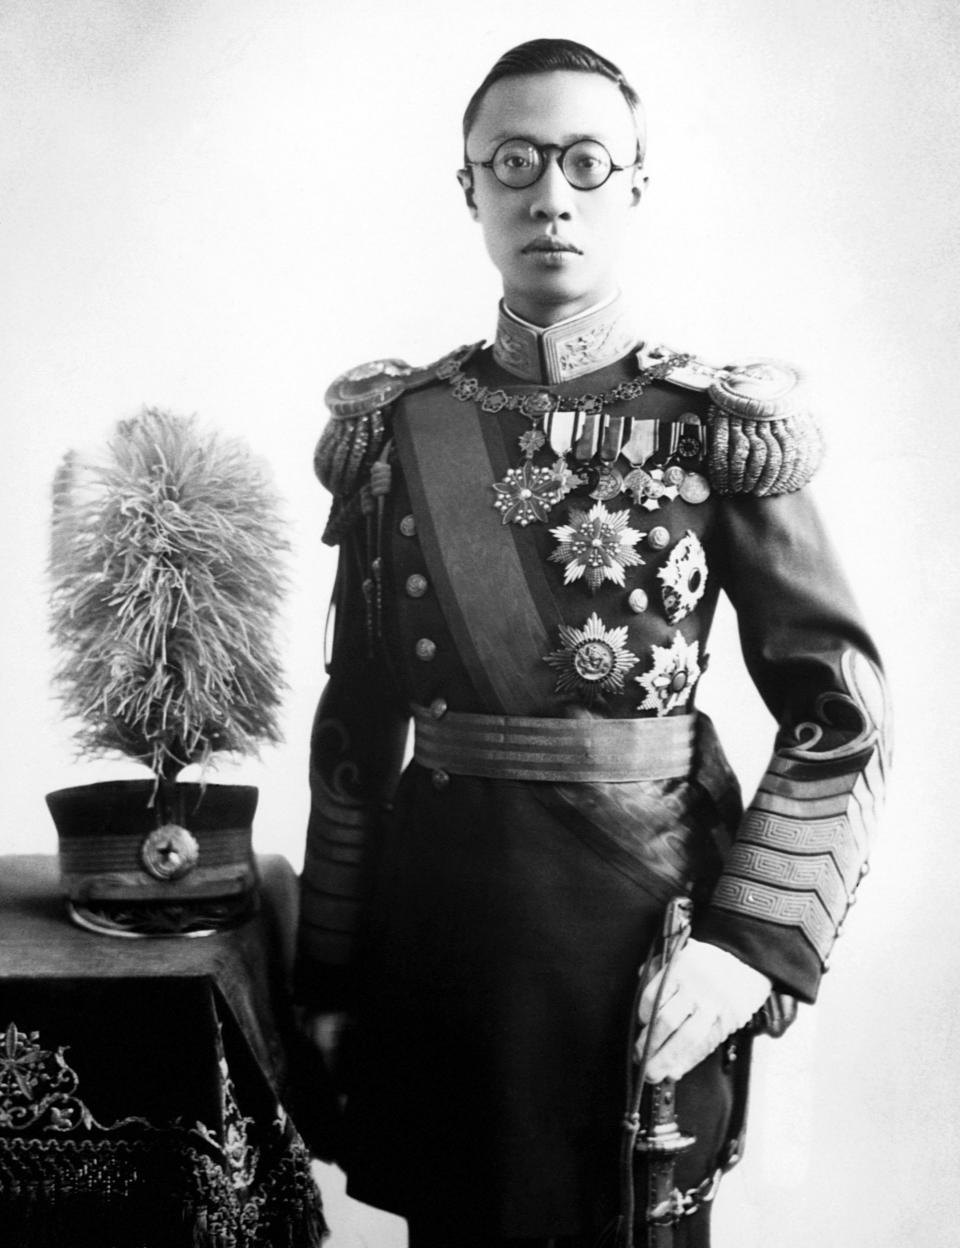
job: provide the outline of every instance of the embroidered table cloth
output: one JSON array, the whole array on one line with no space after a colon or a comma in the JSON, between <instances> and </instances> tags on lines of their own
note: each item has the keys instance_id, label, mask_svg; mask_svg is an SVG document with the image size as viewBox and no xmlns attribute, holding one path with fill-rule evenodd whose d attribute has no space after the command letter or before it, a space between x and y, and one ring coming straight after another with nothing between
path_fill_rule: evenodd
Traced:
<instances>
[{"instance_id":1,"label":"embroidered table cloth","mask_svg":"<svg viewBox=\"0 0 960 1248\"><path fill-rule=\"evenodd\" d=\"M104 1248L243 1248L318 1246L325 1229L320 1199L311 1177L309 1153L290 1115L298 1085L311 1082L291 1055L296 1048L286 994L296 902L296 878L285 858L260 857L261 903L257 916L238 928L205 937L122 939L88 933L69 924L58 889L56 857L0 856L0 1242L7 1248L75 1248L88 1243Z\"/></svg>"}]
</instances>

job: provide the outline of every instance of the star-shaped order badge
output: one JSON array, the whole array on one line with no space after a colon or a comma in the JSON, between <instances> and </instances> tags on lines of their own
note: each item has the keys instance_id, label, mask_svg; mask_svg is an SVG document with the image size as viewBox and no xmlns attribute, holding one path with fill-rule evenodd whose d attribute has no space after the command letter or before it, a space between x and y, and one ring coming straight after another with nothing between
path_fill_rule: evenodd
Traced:
<instances>
[{"instance_id":1,"label":"star-shaped order badge","mask_svg":"<svg viewBox=\"0 0 960 1248\"><path fill-rule=\"evenodd\" d=\"M564 488L553 469L535 466L530 460L526 460L520 468L512 468L508 470L503 480L492 485L495 492L494 506L501 514L502 524L514 523L524 526L536 521L546 522L551 507L563 496Z\"/></svg>"},{"instance_id":2,"label":"star-shaped order badge","mask_svg":"<svg viewBox=\"0 0 960 1248\"><path fill-rule=\"evenodd\" d=\"M566 585L583 578L592 593L600 588L605 579L623 587L625 567L641 565L644 561L634 548L644 534L628 525L629 513L625 510L611 512L599 501L588 511L570 508L569 523L550 530L560 544L548 559L565 565L564 580Z\"/></svg>"},{"instance_id":3,"label":"star-shaped order badge","mask_svg":"<svg viewBox=\"0 0 960 1248\"><path fill-rule=\"evenodd\" d=\"M677 631L670 647L652 645L653 659L653 668L634 679L646 690L646 696L639 706L639 710L654 710L659 717L665 715L677 707L686 704L701 673L699 662L699 642L687 643L681 632Z\"/></svg>"},{"instance_id":4,"label":"star-shaped order badge","mask_svg":"<svg viewBox=\"0 0 960 1248\"><path fill-rule=\"evenodd\" d=\"M544 660L560 673L555 687L558 693L577 693L589 702L608 692L618 692L623 689L626 672L639 660L626 646L628 631L626 627L607 629L597 614L593 612L583 627L578 628L568 625L559 625L561 648L545 656Z\"/></svg>"},{"instance_id":5,"label":"star-shaped order badge","mask_svg":"<svg viewBox=\"0 0 960 1248\"><path fill-rule=\"evenodd\" d=\"M706 556L702 545L696 534L688 530L672 551L666 564L656 572L662 583L661 595L668 620L674 625L693 611L705 591L707 576Z\"/></svg>"},{"instance_id":6,"label":"star-shaped order badge","mask_svg":"<svg viewBox=\"0 0 960 1248\"><path fill-rule=\"evenodd\" d=\"M562 500L571 492L583 483L581 476L571 470L563 457L558 457L553 463L552 468L557 484L558 501Z\"/></svg>"}]
</instances>

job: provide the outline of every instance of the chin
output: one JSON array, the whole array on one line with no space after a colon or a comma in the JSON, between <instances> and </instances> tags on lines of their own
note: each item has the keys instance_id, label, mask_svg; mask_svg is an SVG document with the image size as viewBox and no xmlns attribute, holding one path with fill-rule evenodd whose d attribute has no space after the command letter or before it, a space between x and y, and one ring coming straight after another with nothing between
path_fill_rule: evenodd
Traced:
<instances>
[{"instance_id":1,"label":"chin","mask_svg":"<svg viewBox=\"0 0 960 1248\"><path fill-rule=\"evenodd\" d=\"M561 320L566 320L579 314L600 301L603 297L578 293L570 293L552 292L548 295L542 295L534 304L540 309L540 315L534 321L545 325ZM534 306L533 300L528 300L530 306Z\"/></svg>"},{"instance_id":2,"label":"chin","mask_svg":"<svg viewBox=\"0 0 960 1248\"><path fill-rule=\"evenodd\" d=\"M506 292L507 303L512 305L512 300L520 300L526 303L533 303L546 307L558 307L573 304L585 308L602 299L603 293L595 293L592 288L585 288L582 282L568 280L569 276L561 273L544 275L544 280L533 283L526 284L521 288L514 287L512 292Z\"/></svg>"}]
</instances>

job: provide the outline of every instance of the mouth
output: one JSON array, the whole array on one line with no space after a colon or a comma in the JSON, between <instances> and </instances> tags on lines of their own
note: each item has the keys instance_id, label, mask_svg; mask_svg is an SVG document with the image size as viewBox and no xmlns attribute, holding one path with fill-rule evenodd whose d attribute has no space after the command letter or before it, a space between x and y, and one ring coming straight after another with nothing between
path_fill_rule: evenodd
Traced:
<instances>
[{"instance_id":1,"label":"mouth","mask_svg":"<svg viewBox=\"0 0 960 1248\"><path fill-rule=\"evenodd\" d=\"M579 248L563 239L543 236L533 240L522 248L522 254L546 254L569 253L578 255L582 254Z\"/></svg>"}]
</instances>

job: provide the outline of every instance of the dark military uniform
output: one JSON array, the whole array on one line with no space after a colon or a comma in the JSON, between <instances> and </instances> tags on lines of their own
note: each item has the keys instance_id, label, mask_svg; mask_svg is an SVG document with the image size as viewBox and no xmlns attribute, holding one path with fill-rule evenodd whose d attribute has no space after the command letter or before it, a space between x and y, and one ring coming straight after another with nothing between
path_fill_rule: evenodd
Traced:
<instances>
[{"instance_id":1,"label":"dark military uniform","mask_svg":"<svg viewBox=\"0 0 960 1248\"><path fill-rule=\"evenodd\" d=\"M779 364L720 370L633 341L617 303L541 333L501 311L495 347L463 349L424 371L386 360L340 377L328 396L333 415L318 448L318 472L335 497L327 539L341 544L330 677L313 729L312 812L303 882L300 985L313 1004L359 1011L346 1163L351 1193L449 1238L598 1235L616 1215L618 1137L624 1102L624 1061L636 975L671 896L693 897L695 933L766 973L778 989L810 1002L862 871L883 772L883 689L877 661L804 487L820 458L820 435L800 404L795 374ZM748 670L780 726L770 767L746 814L710 722L693 708L719 590L735 605ZM698 1141L677 1164L678 1191L693 1191L722 1163L737 1075L725 1046L679 1084L678 1115ZM706 1217L685 1219L678 1242L707 1243ZM414 757L399 778L411 713L417 730Z\"/></svg>"}]
</instances>

